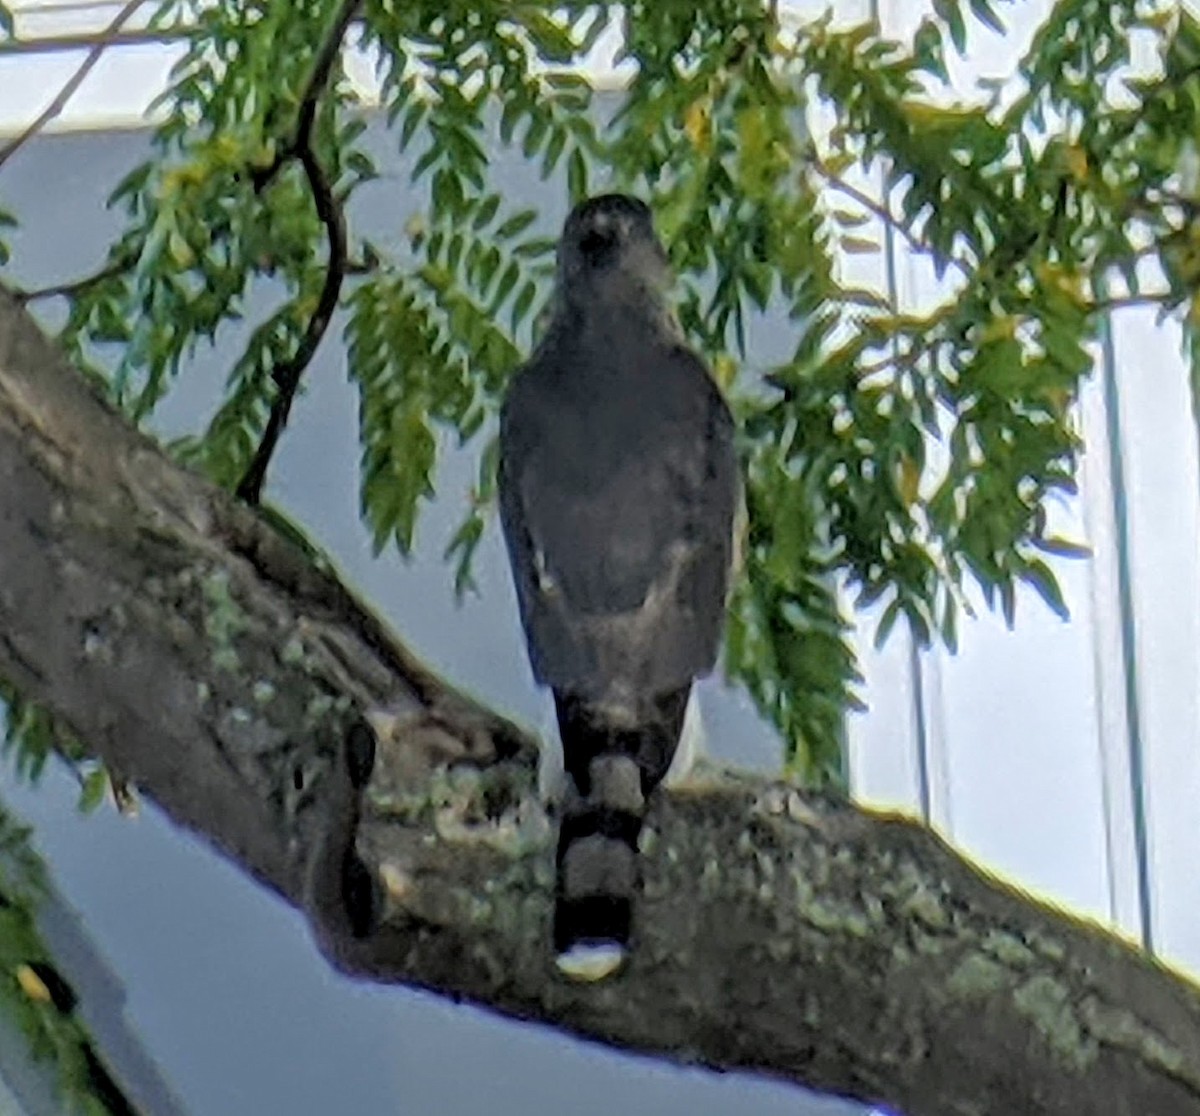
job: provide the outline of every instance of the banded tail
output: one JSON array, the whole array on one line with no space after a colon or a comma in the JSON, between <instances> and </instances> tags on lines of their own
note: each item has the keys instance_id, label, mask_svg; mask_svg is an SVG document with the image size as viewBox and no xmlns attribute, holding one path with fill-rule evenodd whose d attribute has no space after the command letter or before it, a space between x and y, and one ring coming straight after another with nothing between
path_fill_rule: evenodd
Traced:
<instances>
[{"instance_id":1,"label":"banded tail","mask_svg":"<svg viewBox=\"0 0 1200 1116\"><path fill-rule=\"evenodd\" d=\"M556 855L557 878L553 938L559 969L574 979L594 981L610 975L623 965L628 953L632 930L634 902L640 887L638 842L649 796L669 770L682 734L691 684L638 703L638 709L614 711L556 691L555 704L568 784Z\"/></svg>"}]
</instances>

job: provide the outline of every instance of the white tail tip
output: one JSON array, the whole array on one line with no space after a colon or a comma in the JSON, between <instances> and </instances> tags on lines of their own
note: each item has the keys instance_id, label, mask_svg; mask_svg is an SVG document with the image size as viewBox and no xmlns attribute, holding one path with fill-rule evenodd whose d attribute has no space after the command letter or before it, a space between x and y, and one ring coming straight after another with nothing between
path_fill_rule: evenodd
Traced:
<instances>
[{"instance_id":1,"label":"white tail tip","mask_svg":"<svg viewBox=\"0 0 1200 1116\"><path fill-rule=\"evenodd\" d=\"M578 943L556 957L558 970L571 980L590 983L605 979L622 967L628 955L628 949L615 942Z\"/></svg>"}]
</instances>

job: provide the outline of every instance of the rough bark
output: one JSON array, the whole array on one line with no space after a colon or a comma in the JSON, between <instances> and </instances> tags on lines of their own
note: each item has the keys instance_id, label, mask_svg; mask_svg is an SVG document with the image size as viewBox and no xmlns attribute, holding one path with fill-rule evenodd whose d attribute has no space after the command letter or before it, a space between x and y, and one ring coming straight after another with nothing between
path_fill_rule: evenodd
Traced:
<instances>
[{"instance_id":1,"label":"rough bark","mask_svg":"<svg viewBox=\"0 0 1200 1116\"><path fill-rule=\"evenodd\" d=\"M429 673L327 571L316 568L247 509L176 465L99 399L9 297L0 290L0 674L39 702L167 811L308 914L323 951L340 969L363 978L416 985L623 1047L721 1068L749 1067L816 1088L878 1102L913 1116L1028 1114L1200 1116L1200 992L1098 927L1064 915L980 873L923 827L765 780L707 770L678 792L659 794L649 816L634 960L626 974L597 988L563 983L549 961L553 829L536 796L533 742Z\"/></svg>"}]
</instances>

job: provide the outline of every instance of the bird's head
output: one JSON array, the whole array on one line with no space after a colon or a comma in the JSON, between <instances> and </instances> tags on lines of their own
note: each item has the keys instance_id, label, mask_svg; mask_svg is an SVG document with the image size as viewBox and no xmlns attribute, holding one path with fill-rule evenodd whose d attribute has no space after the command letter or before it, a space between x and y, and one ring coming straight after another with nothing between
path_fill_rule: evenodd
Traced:
<instances>
[{"instance_id":1,"label":"bird's head","mask_svg":"<svg viewBox=\"0 0 1200 1116\"><path fill-rule=\"evenodd\" d=\"M651 211L643 201L622 194L606 194L587 199L575 206L567 218L558 249L558 268L560 293L571 302L579 302L610 298L659 300L672 280L668 257L654 230Z\"/></svg>"}]
</instances>

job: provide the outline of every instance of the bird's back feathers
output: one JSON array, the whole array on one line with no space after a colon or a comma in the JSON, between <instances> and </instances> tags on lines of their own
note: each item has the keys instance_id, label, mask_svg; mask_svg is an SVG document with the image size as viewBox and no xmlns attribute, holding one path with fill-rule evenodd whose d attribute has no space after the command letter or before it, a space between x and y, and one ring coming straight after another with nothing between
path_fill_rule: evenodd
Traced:
<instances>
[{"instance_id":1,"label":"bird's back feathers","mask_svg":"<svg viewBox=\"0 0 1200 1116\"><path fill-rule=\"evenodd\" d=\"M545 344L515 378L502 413L500 494L501 512L535 677L544 684L601 700L624 689L636 693L667 693L712 668L718 648L732 548L731 525L739 485L729 410L698 357L679 343L635 337L615 338L597 354L585 335Z\"/></svg>"},{"instance_id":2,"label":"bird's back feathers","mask_svg":"<svg viewBox=\"0 0 1200 1116\"><path fill-rule=\"evenodd\" d=\"M560 250L560 284L577 284L560 299L546 337L511 383L501 414L499 484L501 518L534 675L553 690L569 785L557 851L558 885L554 937L563 970L585 978L605 975L625 957L638 878L637 844L648 796L664 777L677 747L693 678L711 671L717 657L733 552L733 522L740 486L730 411L702 361L682 341L654 285L666 262L643 206L608 197L583 204L570 217Z\"/></svg>"}]
</instances>

